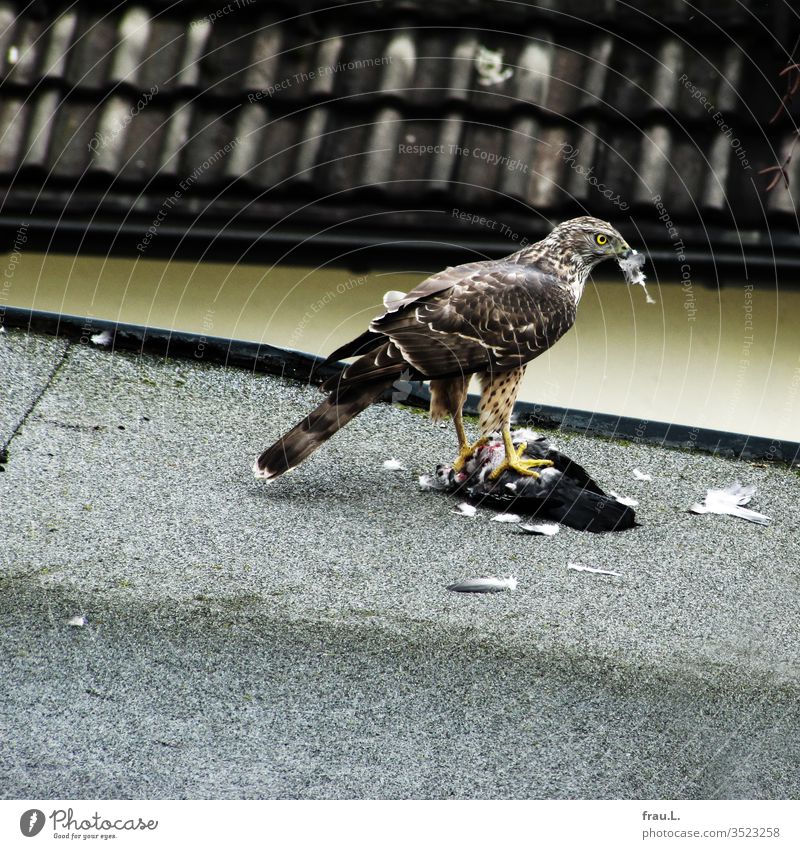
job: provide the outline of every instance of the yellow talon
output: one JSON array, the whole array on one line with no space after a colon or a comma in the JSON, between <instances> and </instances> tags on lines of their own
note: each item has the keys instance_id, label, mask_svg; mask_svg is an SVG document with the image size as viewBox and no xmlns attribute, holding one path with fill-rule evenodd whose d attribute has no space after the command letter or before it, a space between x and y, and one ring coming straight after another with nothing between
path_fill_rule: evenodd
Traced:
<instances>
[{"instance_id":1,"label":"yellow talon","mask_svg":"<svg viewBox=\"0 0 800 849\"><path fill-rule=\"evenodd\" d=\"M515 449L510 435L510 431L504 430L502 434L505 448L505 460L489 474L489 480L497 480L505 471L510 470L524 476L539 477L538 473L532 470L535 467L548 467L553 465L553 461L541 459L521 459L522 455L527 447L527 443L523 442Z\"/></svg>"},{"instance_id":2,"label":"yellow talon","mask_svg":"<svg viewBox=\"0 0 800 849\"><path fill-rule=\"evenodd\" d=\"M490 442L489 437L482 437L471 445L465 441L460 445L459 455L452 464L452 468L454 472L459 473L463 470L467 462L479 448Z\"/></svg>"}]
</instances>

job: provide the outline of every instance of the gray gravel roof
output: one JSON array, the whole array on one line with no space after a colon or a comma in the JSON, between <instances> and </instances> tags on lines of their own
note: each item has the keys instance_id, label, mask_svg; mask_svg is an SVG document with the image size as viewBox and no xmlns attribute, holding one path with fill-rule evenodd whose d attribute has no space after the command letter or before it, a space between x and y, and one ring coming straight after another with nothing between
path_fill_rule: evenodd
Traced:
<instances>
[{"instance_id":1,"label":"gray gravel roof","mask_svg":"<svg viewBox=\"0 0 800 849\"><path fill-rule=\"evenodd\" d=\"M252 457L320 398L316 389L271 377L195 362L117 354L12 331L0 337L0 375L12 403L0 412L0 445L13 436L0 482L0 676L14 685L0 690L0 755L7 766L0 787L2 797L536 797L796 797L800 791L798 549L800 479L794 469L754 465L698 454L561 434L554 439L605 487L638 499L640 528L601 536L564 529L553 538L527 536L481 509L474 520L455 515L453 500L418 488L417 477L454 454L455 437L412 410L382 404L371 407L300 468L269 486L251 478ZM684 511L706 491L738 479L759 487L752 507L776 519L766 529L729 517L691 515ZM517 591L468 597L445 590L457 578L511 572L520 579ZM620 571L620 578L569 571L568 560ZM406 472L382 469L390 456L402 461ZM651 484L633 479L634 466L653 475ZM78 613L89 617L83 629L66 625Z\"/></svg>"}]
</instances>

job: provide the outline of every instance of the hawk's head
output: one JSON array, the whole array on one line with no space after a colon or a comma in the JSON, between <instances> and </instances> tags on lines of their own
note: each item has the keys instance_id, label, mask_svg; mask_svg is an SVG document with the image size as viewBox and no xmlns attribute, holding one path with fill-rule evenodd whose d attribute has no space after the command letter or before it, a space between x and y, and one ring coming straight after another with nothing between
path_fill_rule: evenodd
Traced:
<instances>
[{"instance_id":1,"label":"hawk's head","mask_svg":"<svg viewBox=\"0 0 800 849\"><path fill-rule=\"evenodd\" d=\"M589 270L605 259L622 260L631 254L632 250L620 233L608 222L589 216L583 216L558 224L545 240L568 262L573 263L578 259Z\"/></svg>"}]
</instances>

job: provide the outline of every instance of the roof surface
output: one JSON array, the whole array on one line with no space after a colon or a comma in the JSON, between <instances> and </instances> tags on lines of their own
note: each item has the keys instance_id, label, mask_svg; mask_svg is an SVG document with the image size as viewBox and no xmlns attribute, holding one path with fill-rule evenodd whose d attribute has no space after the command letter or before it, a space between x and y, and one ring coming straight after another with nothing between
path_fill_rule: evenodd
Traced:
<instances>
[{"instance_id":1,"label":"roof surface","mask_svg":"<svg viewBox=\"0 0 800 849\"><path fill-rule=\"evenodd\" d=\"M474 521L455 515L447 497L419 490L416 477L453 454L454 436L407 409L384 404L371 407L294 473L267 487L251 478L252 456L320 399L317 391L297 383L194 361L137 356L12 330L0 335L0 373L16 377L4 382L0 445L9 443L0 486L0 579L0 676L15 685L0 690L0 753L6 766L0 794L6 798L453 797L796 798L800 792L797 538L800 525L800 477L786 468L563 434L556 439L605 486L638 499L639 529L599 536L562 529L553 539L528 537L481 509ZM685 512L707 489L737 480L758 485L753 507L775 518L771 527ZM449 593L444 587L460 577L512 573L520 579L517 592L475 597ZM618 570L619 578L569 571L569 561ZM381 464L393 455L407 470L388 473ZM652 473L652 484L635 481L633 467ZM66 624L78 614L89 618L82 628Z\"/></svg>"}]
</instances>

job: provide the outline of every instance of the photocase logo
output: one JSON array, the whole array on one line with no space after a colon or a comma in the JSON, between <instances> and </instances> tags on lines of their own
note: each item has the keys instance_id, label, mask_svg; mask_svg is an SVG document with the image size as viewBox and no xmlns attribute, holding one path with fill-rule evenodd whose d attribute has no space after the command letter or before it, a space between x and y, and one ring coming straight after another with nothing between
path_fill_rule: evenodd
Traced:
<instances>
[{"instance_id":1,"label":"photocase logo","mask_svg":"<svg viewBox=\"0 0 800 849\"><path fill-rule=\"evenodd\" d=\"M78 839L81 832L89 832L82 835L82 839L95 838L100 834L103 840L116 835L102 834L109 832L151 831L158 829L159 821L154 819L146 820L140 817L110 819L103 817L97 810L91 815L77 820L73 808L63 809L55 809L46 817L43 811L34 808L24 812L20 818L20 829L23 835L32 838L41 832L47 819L51 819L55 837Z\"/></svg>"},{"instance_id":2,"label":"photocase logo","mask_svg":"<svg viewBox=\"0 0 800 849\"><path fill-rule=\"evenodd\" d=\"M391 399L392 403L404 403L409 397L413 389L413 385L411 381L411 371L407 369L402 372L399 379L394 382L392 386L392 395Z\"/></svg>"},{"instance_id":3,"label":"photocase logo","mask_svg":"<svg viewBox=\"0 0 800 849\"><path fill-rule=\"evenodd\" d=\"M29 837L33 837L39 834L43 828L45 823L45 815L41 810L35 809L30 809L22 814L20 821L20 827L22 834Z\"/></svg>"}]
</instances>

